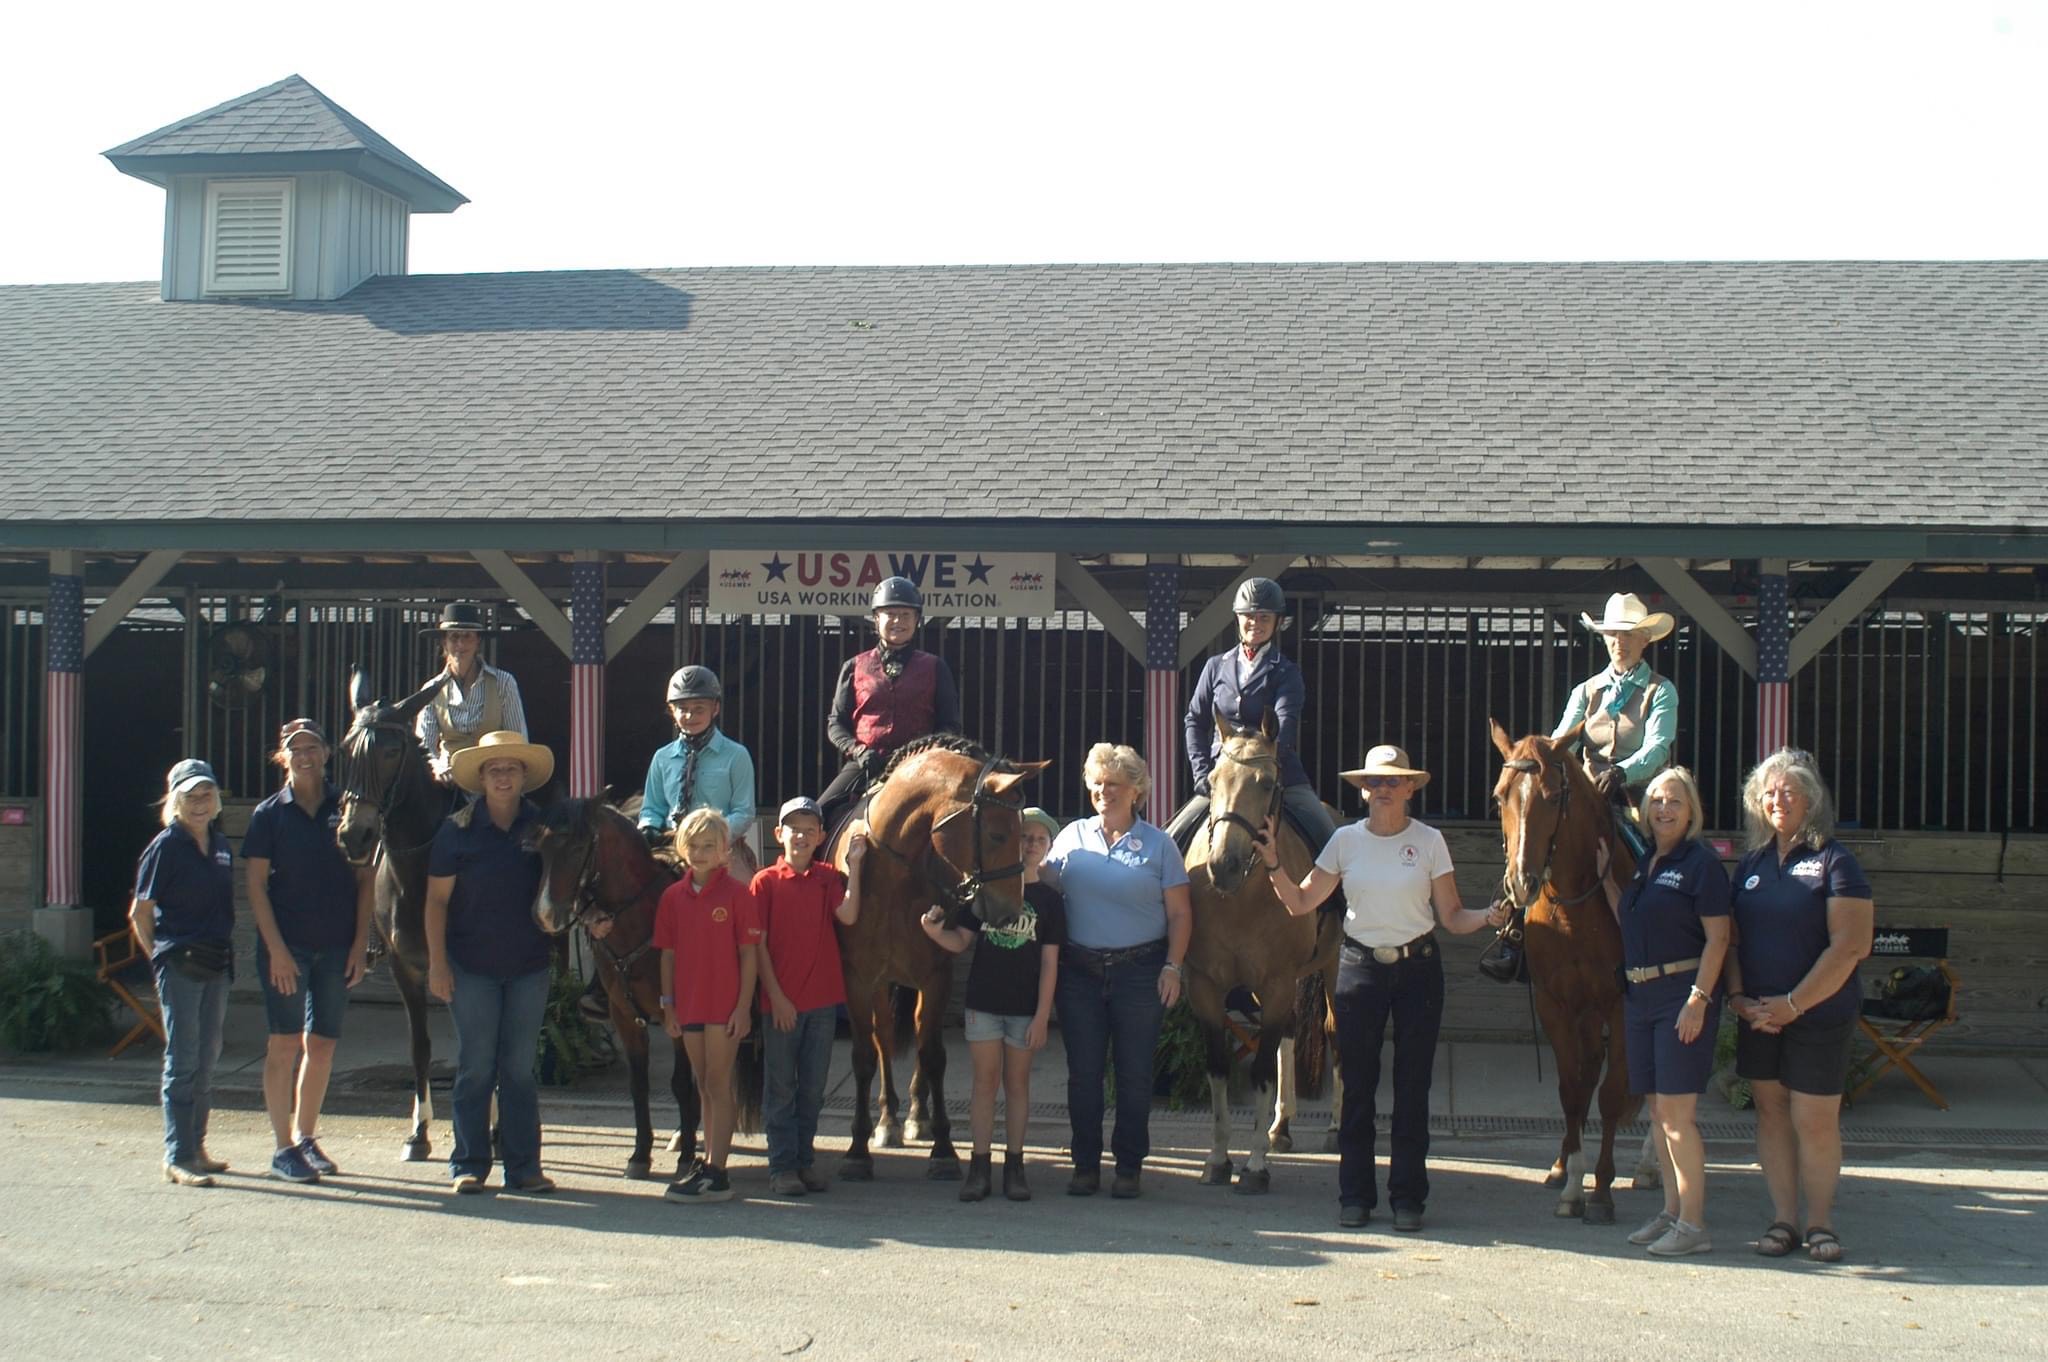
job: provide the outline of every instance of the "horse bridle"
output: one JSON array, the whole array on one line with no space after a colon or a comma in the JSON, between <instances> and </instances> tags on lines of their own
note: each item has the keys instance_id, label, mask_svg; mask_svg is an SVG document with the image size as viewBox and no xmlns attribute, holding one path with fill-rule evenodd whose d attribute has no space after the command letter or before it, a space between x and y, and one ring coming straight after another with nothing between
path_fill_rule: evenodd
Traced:
<instances>
[{"instance_id":1,"label":"horse bridle","mask_svg":"<svg viewBox=\"0 0 2048 1362\"><path fill-rule=\"evenodd\" d=\"M597 866L598 834L585 824L586 844L581 866L578 871L569 926L581 926L592 948L602 954L616 972L637 1026L645 1030L654 1020L644 1013L627 982L628 969L653 949L654 937L652 930L641 944L624 954L615 950L606 938L592 931L592 926L615 922L619 916L645 896L646 884L630 900L606 900L600 893Z\"/></svg>"},{"instance_id":2,"label":"horse bridle","mask_svg":"<svg viewBox=\"0 0 2048 1362\"><path fill-rule=\"evenodd\" d=\"M1236 756L1225 747L1220 753L1222 759L1256 770L1262 770L1264 761L1271 760L1274 784L1266 815L1268 822L1278 813L1283 795L1277 754L1255 761ZM1234 810L1218 810L1216 802L1212 797L1205 834L1212 836L1216 823L1243 827L1251 836L1255 845L1264 839L1266 832L1263 824L1257 825Z\"/></svg>"},{"instance_id":3,"label":"horse bridle","mask_svg":"<svg viewBox=\"0 0 2048 1362\"><path fill-rule=\"evenodd\" d=\"M382 841L403 783L407 763L419 749L418 743L405 741L411 737L411 730L403 724L389 720L357 721L343 738L341 770L341 793L342 817L346 819L347 806L355 802L372 802L378 818L378 838ZM401 740L398 766L372 799L366 794L358 795L353 788L360 773L370 778L362 782L367 786L376 775L375 746L368 752L351 751L350 740L359 732L397 734ZM418 851L418 847L392 849L397 852Z\"/></svg>"},{"instance_id":4,"label":"horse bridle","mask_svg":"<svg viewBox=\"0 0 2048 1362\"><path fill-rule=\"evenodd\" d=\"M1021 858L1013 864L991 869L985 867L982 847L984 810L991 806L1022 812L1022 798L1010 800L983 790L983 781L997 769L1000 759L992 755L984 759L974 779L968 802L937 819L931 828L934 836L955 819L971 815L973 822L974 869L966 873L935 845L933 851L935 859L960 878L950 886L939 880L937 868L927 863L926 879L936 899L948 908L948 923L971 906L987 885L1022 874L1024 866ZM875 835L870 840L907 866L912 858Z\"/></svg>"},{"instance_id":5,"label":"horse bridle","mask_svg":"<svg viewBox=\"0 0 2048 1362\"><path fill-rule=\"evenodd\" d=\"M1537 795L1546 805L1556 805L1557 813L1541 868L1535 877L1539 896L1546 887L1555 888L1550 876L1551 865L1555 855L1558 834L1569 811L1571 791L1570 772L1561 770L1562 790L1554 797L1544 788L1541 776L1544 769L1543 763L1535 758L1518 758L1504 761L1504 769L1536 776L1535 786ZM1575 906L1589 898L1601 887L1602 878L1596 876L1592 885L1584 891L1569 898L1555 898L1554 902L1563 907ZM1526 906L1514 900L1511 869L1504 867L1502 883L1503 898L1519 912L1526 911Z\"/></svg>"}]
</instances>

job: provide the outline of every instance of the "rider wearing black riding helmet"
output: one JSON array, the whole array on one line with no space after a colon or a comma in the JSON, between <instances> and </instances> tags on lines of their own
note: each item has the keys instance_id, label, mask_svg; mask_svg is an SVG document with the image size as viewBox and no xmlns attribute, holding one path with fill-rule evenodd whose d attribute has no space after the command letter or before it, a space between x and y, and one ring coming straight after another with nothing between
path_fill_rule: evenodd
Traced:
<instances>
[{"instance_id":1,"label":"rider wearing black riding helmet","mask_svg":"<svg viewBox=\"0 0 2048 1362\"><path fill-rule=\"evenodd\" d=\"M877 583L871 598L872 619L878 634L878 645L849 659L840 673L827 726L829 739L844 758L844 765L819 798L825 825L829 830L839 808L880 775L893 753L913 740L937 732L959 732L961 725L957 684L944 660L914 646L913 640L922 621L923 601L916 584L896 575Z\"/></svg>"},{"instance_id":2,"label":"rider wearing black riding helmet","mask_svg":"<svg viewBox=\"0 0 2048 1362\"><path fill-rule=\"evenodd\" d=\"M720 680L708 667L692 664L673 672L666 690L667 706L677 734L674 741L656 750L650 762L637 823L651 843L667 846L678 822L693 809L708 808L723 816L736 841L751 831L755 816L755 772L748 750L718 729L723 694Z\"/></svg>"},{"instance_id":3,"label":"rider wearing black riding helmet","mask_svg":"<svg viewBox=\"0 0 2048 1362\"><path fill-rule=\"evenodd\" d=\"M1257 730L1268 713L1272 716L1279 753L1284 804L1316 854L1336 831L1329 812L1314 791L1298 752L1299 722L1305 706L1305 685L1299 665L1279 651L1274 641L1286 609L1285 592L1275 580L1256 576L1241 583L1232 602L1238 626L1238 645L1209 659L1191 693L1184 721L1186 746L1195 792L1165 830L1182 846L1208 815L1210 805L1209 779L1222 747L1214 722L1219 715L1236 726Z\"/></svg>"}]
</instances>

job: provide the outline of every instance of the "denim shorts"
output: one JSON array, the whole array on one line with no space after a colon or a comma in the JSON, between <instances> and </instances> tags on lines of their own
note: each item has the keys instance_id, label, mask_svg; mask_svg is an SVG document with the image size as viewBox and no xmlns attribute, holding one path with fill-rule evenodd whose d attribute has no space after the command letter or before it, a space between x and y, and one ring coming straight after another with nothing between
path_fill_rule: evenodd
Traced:
<instances>
[{"instance_id":1,"label":"denim shorts","mask_svg":"<svg viewBox=\"0 0 2048 1362\"><path fill-rule=\"evenodd\" d=\"M970 1008L964 1011L965 1038L971 1043L1001 1040L1010 1047L1022 1050L1028 1049L1027 1034L1033 1018L1026 1016L1013 1016L981 1012Z\"/></svg>"},{"instance_id":2,"label":"denim shorts","mask_svg":"<svg viewBox=\"0 0 2048 1362\"><path fill-rule=\"evenodd\" d=\"M323 948L289 947L298 970L298 990L288 995L277 992L272 983L268 951L259 936L257 951L257 968L262 987L270 1035L294 1035L307 1032L330 1039L340 1038L348 991L346 977L349 948L340 946Z\"/></svg>"}]
</instances>

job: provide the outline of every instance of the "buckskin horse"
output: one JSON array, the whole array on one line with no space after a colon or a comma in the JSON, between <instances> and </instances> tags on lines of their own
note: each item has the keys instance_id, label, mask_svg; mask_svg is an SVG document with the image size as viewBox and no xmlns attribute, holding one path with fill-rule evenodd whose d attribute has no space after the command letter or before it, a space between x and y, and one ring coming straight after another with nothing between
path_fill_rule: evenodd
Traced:
<instances>
[{"instance_id":1,"label":"buckskin horse","mask_svg":"<svg viewBox=\"0 0 2048 1362\"><path fill-rule=\"evenodd\" d=\"M376 861L374 921L389 958L409 1022L414 1083L413 1127L400 1149L403 1161L422 1161L431 1155L430 1126L433 1118L429 1077L431 1043L428 1031L427 964L424 913L429 852L435 832L457 802L458 793L433 779L426 752L414 733L414 719L446 681L442 675L394 706L371 697L367 675L354 669L349 692L355 720L341 742L336 774L341 794L337 840L348 861L360 867Z\"/></svg>"},{"instance_id":2,"label":"buckskin horse","mask_svg":"<svg viewBox=\"0 0 2048 1362\"><path fill-rule=\"evenodd\" d=\"M653 1132L650 1104L649 1061L652 1032L661 1029L660 951L652 944L658 899L677 876L651 853L633 821L601 799L563 800L544 812L531 837L542 859L543 877L533 910L537 925L553 936L580 924L585 929L610 1006L612 1023L628 1055L630 1092L635 1118L635 1143L625 1169L626 1178L643 1179L650 1175ZM678 1155L678 1177L695 1158L695 1134L700 1116L700 1099L681 1038L674 1039L671 1090L679 1109L678 1139L671 1147Z\"/></svg>"},{"instance_id":3,"label":"buckskin horse","mask_svg":"<svg viewBox=\"0 0 2048 1362\"><path fill-rule=\"evenodd\" d=\"M1625 881L1635 868L1632 852L1613 832L1610 809L1569 749L1578 736L1577 727L1556 741L1534 734L1512 743L1498 721L1488 720L1492 739L1505 762L1495 790L1505 845L1504 894L1526 913L1525 947L1537 1014L1556 1060L1564 1132L1559 1157L1545 1183L1562 1189L1556 1214L1599 1224L1613 1223L1614 1142L1618 1126L1641 1106L1627 1095L1620 932L1600 886L1598 847L1607 843L1615 877ZM1581 1134L1589 1104L1597 1089L1602 1137L1590 1197L1585 1190Z\"/></svg>"},{"instance_id":4,"label":"buckskin horse","mask_svg":"<svg viewBox=\"0 0 2048 1362\"><path fill-rule=\"evenodd\" d=\"M944 1098L945 1051L940 1031L951 989L953 957L930 940L917 921L934 904L945 909L948 924L970 911L991 927L1008 926L1023 910L1020 785L1051 763L1011 763L958 736L937 735L910 742L893 756L864 815L869 848L860 865L860 911L856 923L838 928L850 1024L856 1093L850 1145L837 1173L842 1180L865 1181L874 1176L870 1140L878 1134L872 1104L877 1067L882 1070L885 1101L879 1144L891 1148L929 1133L933 1143L926 1176L942 1180L961 1177ZM907 1128L898 1126L893 1070L895 1021L890 985L915 990L916 1059ZM844 872L850 820L835 832L830 854Z\"/></svg>"},{"instance_id":5,"label":"buckskin horse","mask_svg":"<svg viewBox=\"0 0 2048 1362\"><path fill-rule=\"evenodd\" d=\"M1187 956L1189 1002L1206 1041L1214 1139L1199 1181L1215 1186L1232 1181L1228 1081L1233 1039L1226 1027L1225 1004L1233 989L1248 988L1258 1005L1259 1024L1250 1071L1256 1093L1250 1151L1234 1185L1240 1193L1264 1193L1270 1187L1269 1148L1292 1146L1283 1123L1288 1107L1280 1101L1279 1056L1283 1044L1300 1046L1299 1068L1320 1075L1324 1052L1323 979L1334 977L1342 923L1337 913L1291 916L1272 890L1257 846L1282 804L1279 760L1270 713L1260 731L1234 727L1221 714L1214 718L1222 744L1213 774L1208 822L1196 831L1185 858L1194 906L1194 928ZM1314 859L1300 835L1283 819L1278 823L1279 855L1285 873L1300 881Z\"/></svg>"}]
</instances>

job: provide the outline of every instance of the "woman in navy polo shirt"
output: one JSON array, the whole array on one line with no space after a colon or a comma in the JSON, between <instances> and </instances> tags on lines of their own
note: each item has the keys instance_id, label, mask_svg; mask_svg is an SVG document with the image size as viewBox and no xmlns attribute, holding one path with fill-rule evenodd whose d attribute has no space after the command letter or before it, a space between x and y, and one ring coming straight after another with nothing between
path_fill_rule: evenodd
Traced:
<instances>
[{"instance_id":1,"label":"woman in navy polo shirt","mask_svg":"<svg viewBox=\"0 0 2048 1362\"><path fill-rule=\"evenodd\" d=\"M1730 1007L1740 1019L1736 1072L1750 1081L1758 1115L1758 1152L1773 1204L1774 1219L1755 1246L1760 1256L1783 1257L1800 1244L1799 1207L1802 1194L1806 1205L1804 1242L1813 1261L1838 1262L1843 1250L1831 1224L1841 1160L1839 1117L1850 1042L1861 1007L1857 965L1871 950L1874 912L1871 887L1855 857L1833 837L1833 804L1810 754L1783 748L1760 763L1745 781L1744 801L1752 848L1734 874L1735 961L1729 973Z\"/></svg>"},{"instance_id":2,"label":"woman in navy polo shirt","mask_svg":"<svg viewBox=\"0 0 2048 1362\"><path fill-rule=\"evenodd\" d=\"M453 1189L462 1195L480 1192L493 1162L490 1108L494 1091L499 1103L499 1141L506 1189L533 1194L552 1192L556 1184L540 1170L541 1132L534 1064L549 984L552 943L534 921L533 906L542 874L540 856L525 846L527 828L539 811L523 797L549 782L555 766L551 750L508 730L485 734L477 745L454 753L450 773L458 787L482 797L450 816L437 831L430 853L425 919L431 993L449 1004L459 1043L452 1099L455 1143L450 1165Z\"/></svg>"},{"instance_id":3,"label":"woman in navy polo shirt","mask_svg":"<svg viewBox=\"0 0 2048 1362\"><path fill-rule=\"evenodd\" d=\"M1625 1004L1626 1050L1631 1092L1649 1099L1664 1191L1664 1208L1628 1237L1663 1258L1707 1252L1713 1247L1703 1224L1705 1153L1696 1125L1696 1104L1712 1070L1720 1014L1715 995L1729 944L1729 879L1715 853L1698 838L1705 817L1696 783L1684 767L1668 767L1646 786L1644 810L1652 847L1624 889L1603 878L1603 886L1621 928L1628 985Z\"/></svg>"},{"instance_id":4,"label":"woman in navy polo shirt","mask_svg":"<svg viewBox=\"0 0 2048 1362\"><path fill-rule=\"evenodd\" d=\"M213 769L204 761L187 758L168 772L162 815L163 829L145 850L138 865L130 919L139 945L151 956L166 1038L161 1094L165 1132L164 1180L180 1185L206 1187L228 1166L205 1151L213 1068L219 1056L232 966L233 896L232 853L226 838L213 824L222 807Z\"/></svg>"},{"instance_id":5,"label":"woman in navy polo shirt","mask_svg":"<svg viewBox=\"0 0 2048 1362\"><path fill-rule=\"evenodd\" d=\"M1162 830L1137 816L1151 784L1147 765L1129 746L1098 743L1087 754L1083 777L1098 816L1073 822L1060 832L1040 868L1040 879L1064 895L1068 926L1054 988L1067 1059L1073 1171L1067 1194L1089 1196L1099 1190L1106 1061L1113 1051L1116 1071L1116 1115L1110 1143L1116 1166L1111 1195L1122 1200L1139 1196L1142 1164L1148 1154L1154 1056L1165 1012L1181 996L1186 955L1192 932L1191 897L1183 858Z\"/></svg>"}]
</instances>

